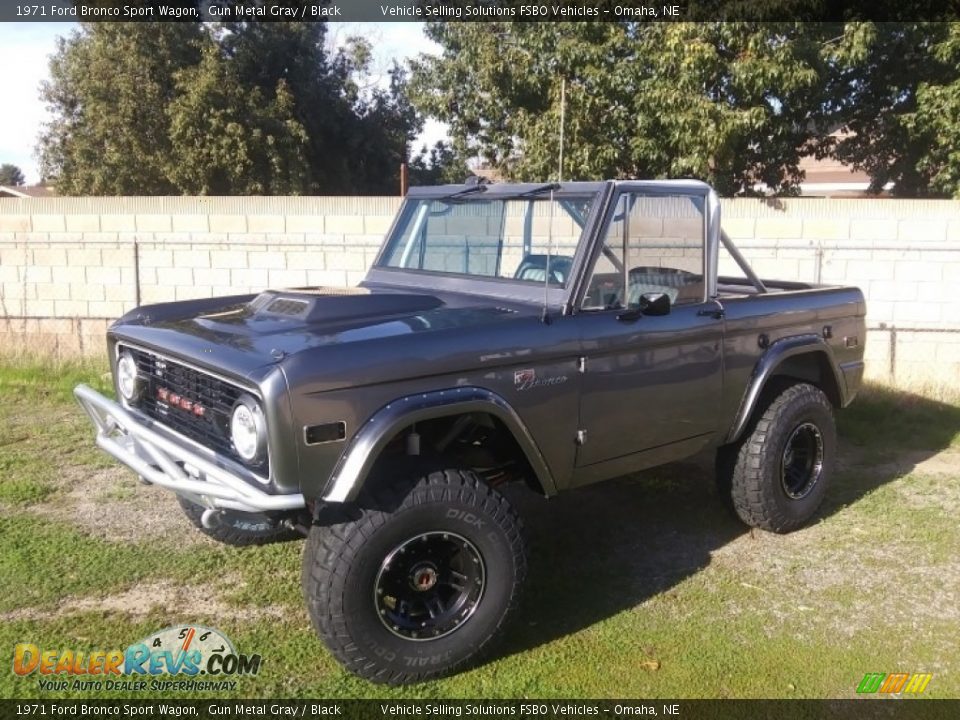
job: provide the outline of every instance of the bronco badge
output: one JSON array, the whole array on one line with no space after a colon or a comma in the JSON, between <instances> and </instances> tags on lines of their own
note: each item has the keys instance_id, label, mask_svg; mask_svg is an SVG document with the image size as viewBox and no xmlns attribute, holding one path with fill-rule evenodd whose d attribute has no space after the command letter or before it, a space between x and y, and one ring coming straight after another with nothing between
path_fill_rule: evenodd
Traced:
<instances>
[{"instance_id":1,"label":"bronco badge","mask_svg":"<svg viewBox=\"0 0 960 720\"><path fill-rule=\"evenodd\" d=\"M566 382L568 378L564 375L547 378L537 378L535 369L525 369L516 371L514 377L515 388L519 391L525 391L536 387L558 385Z\"/></svg>"}]
</instances>

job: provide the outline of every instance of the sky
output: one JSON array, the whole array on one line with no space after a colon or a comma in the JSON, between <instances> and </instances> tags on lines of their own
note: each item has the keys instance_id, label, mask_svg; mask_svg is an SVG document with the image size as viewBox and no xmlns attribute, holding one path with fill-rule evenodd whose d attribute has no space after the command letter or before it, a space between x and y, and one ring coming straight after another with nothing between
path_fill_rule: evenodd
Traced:
<instances>
[{"instance_id":1,"label":"sky","mask_svg":"<svg viewBox=\"0 0 960 720\"><path fill-rule=\"evenodd\" d=\"M37 139L48 112L39 97L40 84L48 77L48 57L55 52L57 37L67 35L77 26L73 23L0 23L0 104L7 109L0 113L0 164L11 163L23 169L28 185L40 181L34 154ZM436 53L440 48L424 36L422 24L410 22L392 23L330 23L330 33L336 45L351 35L363 35L373 43L375 55L375 68L386 78L385 72L394 57L400 62L421 52ZM428 121L413 147L415 153L424 144L431 145L446 136L446 126L435 121Z\"/></svg>"}]
</instances>

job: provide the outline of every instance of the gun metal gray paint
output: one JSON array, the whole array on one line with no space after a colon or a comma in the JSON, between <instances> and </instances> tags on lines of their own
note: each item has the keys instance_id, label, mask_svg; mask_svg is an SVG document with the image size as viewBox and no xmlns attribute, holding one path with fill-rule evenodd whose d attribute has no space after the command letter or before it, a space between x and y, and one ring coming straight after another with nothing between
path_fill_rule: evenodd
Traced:
<instances>
[{"instance_id":1,"label":"gun metal gray paint","mask_svg":"<svg viewBox=\"0 0 960 720\"><path fill-rule=\"evenodd\" d=\"M484 410L504 420L513 431L546 492L554 492L677 459L737 437L765 379L803 348L825 354L839 383L839 404L846 404L858 390L863 346L846 347L842 337L864 337L864 301L860 290L768 281L762 295L747 287L721 291L716 272L720 233L719 202L710 187L695 181L564 183L556 193L597 192L597 211L590 215L566 286L545 288L508 281L373 267L361 286L370 294L362 300L311 296L312 310L301 317L280 317L249 311L252 295L145 306L125 315L108 332L113 366L117 342L134 344L256 387L263 400L269 434L270 476L266 492L339 502L354 498L370 467L370 457L407 419ZM676 308L668 315L623 321L616 310L581 312L578 308L617 193L629 191L689 195L707 207L704 303ZM305 426L343 421L348 432L344 443L305 444ZM465 187L413 188L410 198L442 197ZM532 190L537 186L492 185L488 197ZM305 297L292 290L282 295L301 301ZM827 324L832 327L832 339L821 337ZM769 340L768 349L757 343L761 334Z\"/></svg>"}]
</instances>

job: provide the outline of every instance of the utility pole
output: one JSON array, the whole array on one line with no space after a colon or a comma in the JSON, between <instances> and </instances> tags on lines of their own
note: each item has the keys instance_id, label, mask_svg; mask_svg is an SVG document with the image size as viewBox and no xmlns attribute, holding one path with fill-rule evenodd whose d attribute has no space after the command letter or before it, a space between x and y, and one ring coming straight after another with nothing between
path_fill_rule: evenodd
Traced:
<instances>
[{"instance_id":1,"label":"utility pole","mask_svg":"<svg viewBox=\"0 0 960 720\"><path fill-rule=\"evenodd\" d=\"M550 69L554 76L554 80L559 75L561 96L560 101L559 142L558 173L558 182L563 182L564 156L565 132L566 79L565 76L558 71L557 67L558 63L556 58L553 58L550 63ZM497 36L504 40L504 45L516 50L530 58L535 60L535 54L510 39L508 34Z\"/></svg>"},{"instance_id":2,"label":"utility pole","mask_svg":"<svg viewBox=\"0 0 960 720\"><path fill-rule=\"evenodd\" d=\"M565 89L566 85L565 76L561 76L561 93L560 116L559 141L559 157L558 182L563 182L564 147L565 115L566 94Z\"/></svg>"}]
</instances>

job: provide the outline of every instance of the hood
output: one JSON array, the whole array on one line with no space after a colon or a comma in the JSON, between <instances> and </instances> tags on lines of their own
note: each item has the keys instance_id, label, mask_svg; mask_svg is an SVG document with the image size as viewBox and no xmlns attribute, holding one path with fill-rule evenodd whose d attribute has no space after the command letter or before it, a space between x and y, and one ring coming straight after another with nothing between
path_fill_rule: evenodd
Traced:
<instances>
[{"instance_id":1,"label":"hood","mask_svg":"<svg viewBox=\"0 0 960 720\"><path fill-rule=\"evenodd\" d=\"M319 287L264 291L258 295L188 301L141 307L118 320L110 332L118 339L145 345L208 367L248 378L258 370L310 349L446 329L463 328L491 322L502 317L516 317L517 310L494 306L491 298L457 296L443 299L437 295L363 288L328 288Z\"/></svg>"}]
</instances>

